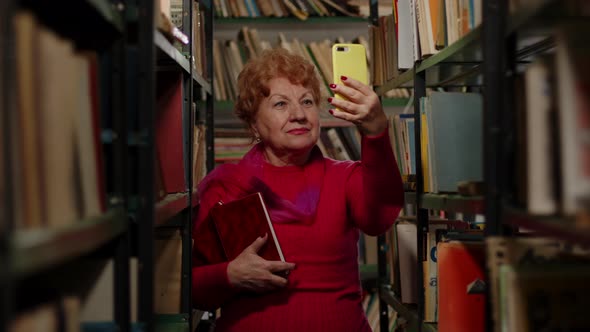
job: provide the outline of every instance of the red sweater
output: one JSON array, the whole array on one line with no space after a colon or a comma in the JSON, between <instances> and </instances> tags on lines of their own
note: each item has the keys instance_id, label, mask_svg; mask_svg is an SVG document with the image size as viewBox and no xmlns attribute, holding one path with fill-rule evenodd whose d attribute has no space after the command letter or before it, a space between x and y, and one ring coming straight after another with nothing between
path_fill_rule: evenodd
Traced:
<instances>
[{"instance_id":1,"label":"red sweater","mask_svg":"<svg viewBox=\"0 0 590 332\"><path fill-rule=\"evenodd\" d=\"M312 332L349 331L371 331L363 311L358 264L357 242L359 238L359 230L371 235L381 234L391 226L403 206L403 187L386 130L382 135L371 138L363 137L361 162L325 160L325 172L315 222L310 225L293 223L275 224L275 231L281 245L286 261L296 263L296 267L288 276L289 284L285 289L273 293L259 294L241 293L230 285L227 276L227 263L193 267L193 303L196 308L205 309L222 308L221 315L217 323L216 331L298 331ZM263 171L263 181L274 191L287 199L292 199L307 185L302 168L295 166L278 167L266 164ZM221 191L212 187L202 199L196 223L202 222L213 204L223 199Z\"/></svg>"}]
</instances>

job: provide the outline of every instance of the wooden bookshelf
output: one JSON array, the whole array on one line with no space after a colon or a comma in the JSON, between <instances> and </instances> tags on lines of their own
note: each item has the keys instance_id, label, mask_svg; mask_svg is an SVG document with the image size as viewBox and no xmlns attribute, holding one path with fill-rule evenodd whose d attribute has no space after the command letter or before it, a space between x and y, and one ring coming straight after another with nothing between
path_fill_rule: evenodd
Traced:
<instances>
[{"instance_id":1,"label":"wooden bookshelf","mask_svg":"<svg viewBox=\"0 0 590 332\"><path fill-rule=\"evenodd\" d=\"M125 211L119 210L112 210L102 215L83 219L64 227L16 231L12 240L12 255L13 273L18 278L23 278L89 253L113 240L127 230L128 224Z\"/></svg>"}]
</instances>

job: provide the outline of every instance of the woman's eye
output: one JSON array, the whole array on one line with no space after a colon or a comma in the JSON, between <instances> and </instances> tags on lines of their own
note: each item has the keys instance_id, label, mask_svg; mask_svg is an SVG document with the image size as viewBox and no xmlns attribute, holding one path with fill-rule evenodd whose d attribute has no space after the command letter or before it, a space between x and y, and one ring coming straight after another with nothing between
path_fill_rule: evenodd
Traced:
<instances>
[{"instance_id":1,"label":"woman's eye","mask_svg":"<svg viewBox=\"0 0 590 332\"><path fill-rule=\"evenodd\" d=\"M278 101L280 102L276 102L274 105L274 107L281 107L287 104L283 101Z\"/></svg>"},{"instance_id":2,"label":"woman's eye","mask_svg":"<svg viewBox=\"0 0 590 332\"><path fill-rule=\"evenodd\" d=\"M306 99L303 101L304 105L306 105L310 106L314 104L313 100L311 99Z\"/></svg>"}]
</instances>

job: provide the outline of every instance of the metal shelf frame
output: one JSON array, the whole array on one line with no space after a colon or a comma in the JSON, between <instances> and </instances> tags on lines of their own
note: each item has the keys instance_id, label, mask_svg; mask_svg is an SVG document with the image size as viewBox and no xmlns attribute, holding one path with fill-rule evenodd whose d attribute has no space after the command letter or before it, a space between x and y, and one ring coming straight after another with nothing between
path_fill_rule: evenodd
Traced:
<instances>
[{"instance_id":1,"label":"metal shelf frame","mask_svg":"<svg viewBox=\"0 0 590 332\"><path fill-rule=\"evenodd\" d=\"M213 168L208 164L213 160L212 149L212 142L209 138L213 131L213 84L203 76L213 78L212 53L212 34L213 30L212 1L199 1L199 8L205 16L205 26L207 61L206 76L198 75L190 60L195 55L191 46L183 45L181 52L154 27L153 15L156 10L152 1L139 1L138 8L142 8L135 19L138 26L137 46L140 55L139 70L133 81L138 82L137 105L138 122L140 126L136 129L144 144L138 145L139 155L138 165L139 170L136 192L137 199L137 246L136 251L139 262L138 320L143 327L143 331L149 332L165 330L192 331L193 313L191 297L192 247L192 221L194 214L193 203L199 198L192 188L193 176L192 157L194 146L194 126L202 122L203 115L206 127L207 165L209 170ZM154 197L156 187L154 174L156 136L155 115L157 71L168 70L182 72L183 100L183 143L185 174L185 192L170 194L157 203ZM153 311L154 305L154 232L171 227L179 229L182 237L181 313L174 317L157 314ZM182 31L192 40L192 24L193 0L184 0ZM205 94L204 111L195 100Z\"/></svg>"}]
</instances>

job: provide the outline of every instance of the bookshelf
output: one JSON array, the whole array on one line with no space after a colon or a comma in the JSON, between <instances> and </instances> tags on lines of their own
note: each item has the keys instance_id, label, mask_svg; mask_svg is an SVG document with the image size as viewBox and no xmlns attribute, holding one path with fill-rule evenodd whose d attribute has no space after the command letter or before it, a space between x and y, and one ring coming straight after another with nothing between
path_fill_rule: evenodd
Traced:
<instances>
[{"instance_id":1,"label":"bookshelf","mask_svg":"<svg viewBox=\"0 0 590 332\"><path fill-rule=\"evenodd\" d=\"M192 210L197 200L193 180L198 181L197 169L205 170L204 139L207 125L212 129L212 71L203 59L211 59L212 1L182 1L182 32L189 37L189 45L181 46L163 30L159 30L154 0L135 4L102 0L67 1L59 5L17 0L1 3L0 106L3 110L0 120L1 199L3 203L0 215L0 262L4 268L0 274L0 330L31 331L24 324L35 319L36 314L54 315L55 326L45 325L42 331L56 331L67 322L80 326L82 331L102 331L161 330L163 325L175 325L177 331L192 331L203 312L194 312L190 303ZM173 228L181 238L178 258L182 266L175 272L181 285L176 305L178 313L157 317L155 292L157 258L155 235ZM32 163L31 136L42 142L53 138L54 149L44 149L43 158L59 153L64 172L57 174L50 173L45 159ZM160 155L168 134L178 147L175 162L183 167L176 180L163 176ZM50 213L52 202L64 203L63 215ZM43 176L41 190L31 190L36 185L31 169ZM180 130L169 132L162 128L162 113L171 126ZM63 197L54 191L56 180L63 179ZM192 33L199 34L201 49L193 47ZM106 295L107 301L91 304L95 294ZM72 130L71 143L58 134ZM40 110L25 101L38 99ZM86 307L99 308L100 314L86 312ZM203 107L196 108L196 98L205 100ZM196 125L201 126L203 135L196 137ZM198 150L204 153L198 160L192 154ZM54 66L60 70L59 76L50 70ZM200 21L193 27L193 13ZM39 209L32 202L38 202L46 209ZM74 199L67 201L71 190ZM48 120L54 127L46 128Z\"/></svg>"},{"instance_id":2,"label":"bookshelf","mask_svg":"<svg viewBox=\"0 0 590 332\"><path fill-rule=\"evenodd\" d=\"M128 290L130 281L125 271L129 258L129 226L126 209L126 191L114 178L124 175L125 145L121 140L100 144L101 129L124 138L126 129L121 126L125 117L125 109L121 107L125 97L120 91L115 72L122 64L118 55L122 48L125 25L121 8L105 0L64 2L69 10L46 3L19 1L3 2L2 9L1 71L2 133L0 155L2 159L2 202L0 254L3 266L0 287L0 325L2 330L12 327L18 330L16 323L36 319L31 314L37 307L51 310L70 297L79 312L81 293L87 292L94 277L78 268L82 261L90 270L97 269L96 256L117 261L119 269L114 273L115 287ZM36 164L31 163L30 135L37 136L41 141L55 139L56 127L59 131L86 130L87 136L81 135L74 141L83 148L73 151L65 141L53 141L55 146L44 149L45 156ZM126 292L118 292L107 306L114 312L113 324L123 331L129 331L129 302ZM63 187L72 181L81 185L75 193L82 205L73 204L68 195L54 197L55 182L47 180L52 177L63 180ZM44 214L53 207L45 207L40 215L29 202L56 202L55 197L63 208L63 217ZM84 166L85 170L72 168L72 174L54 173L50 154L61 154L63 169L70 169L69 161ZM82 118L72 128L52 121L53 128L46 127L51 114L58 119L65 112ZM50 56L60 49L60 62L68 68L60 72L60 78L52 76L46 66L52 66ZM66 319L77 321L81 317L68 309L55 321L61 323ZM31 111L45 121L32 131ZM24 101L25 96L40 102L43 107L31 108ZM58 93L60 102L79 100L78 104L49 104ZM39 47L37 55L44 59L31 59L29 46ZM39 68L32 76L22 69L28 66ZM33 31L39 40L26 44ZM49 324L45 327L49 331L58 328ZM36 86L28 85L30 77L36 82ZM37 187L37 181L43 181L46 187ZM82 289L73 285L87 284ZM40 296L32 296L33 289Z\"/></svg>"},{"instance_id":3,"label":"bookshelf","mask_svg":"<svg viewBox=\"0 0 590 332\"><path fill-rule=\"evenodd\" d=\"M185 0L173 3L171 8L161 7L164 1L140 1L132 12L142 9L137 16L131 15L131 24L138 26L130 49L136 50L139 61L134 64L136 70L133 80L137 82L133 96L135 133L141 133L142 143L134 147L136 178L134 215L137 221L138 299L137 320L143 324L143 331L193 331L195 327L191 302L192 228L193 208L197 199L194 182L200 178L196 171L210 166L208 160L211 149L198 146L209 146L212 136L208 128L213 128L211 69L212 1ZM161 12L173 18L178 14L178 29L189 39L189 44L184 44L173 38L169 31L163 30ZM208 154L198 158L194 155L202 150ZM202 126L202 135L197 135L196 125ZM170 285L171 280L178 284Z\"/></svg>"},{"instance_id":4,"label":"bookshelf","mask_svg":"<svg viewBox=\"0 0 590 332\"><path fill-rule=\"evenodd\" d=\"M588 7L577 1L531 1L519 6L513 1L482 0L484 22L435 54L415 61L413 67L375 89L381 95L396 87L414 87L415 142L420 142L422 129L420 99L427 95L426 88L448 88L481 93L483 97L483 120L480 124L483 136L483 143L479 152L483 158L483 178L486 184L484 192L477 196L431 193L425 190L426 177L423 173L425 165L421 156L421 144L415 144L416 192L406 192L405 197L415 215L416 222L417 250L416 273L420 279L423 275L425 236L434 223L431 211L449 216L458 213L483 216L485 220L484 238L487 257L481 261L488 270L485 275L489 287L485 296L484 324L480 330L499 331L500 324L511 324L511 330L524 331L534 319L523 314L519 317L500 317L498 306L506 305L498 296L497 280L505 277L495 264L502 264L523 270L514 260L494 260L495 255L518 256L518 251L526 247L537 255L541 249L529 243L540 241L572 247L589 245L589 234L587 230L587 206L582 203L589 193L587 187L576 192L580 201L572 212L565 212L566 203L553 191L557 207L553 212L537 213L528 210L526 204L532 204L530 196L522 196L527 184L522 180L530 170L516 170L524 162L516 156L527 150L519 146L530 144L519 137L527 130L522 126L524 97L518 81L543 59L562 56L566 45L560 31L574 24L576 31L587 31ZM434 326L424 323L426 288L419 282L417 287L418 297L416 306L404 305L389 283L386 268L386 237L380 237L380 264L381 300L411 321L417 321L419 331L429 331ZM553 110L564 119L577 109L558 101L564 89L560 85L568 83L567 79L551 81ZM564 162L552 149L549 158L535 164L560 165ZM527 295L514 288L501 296L518 298L525 302ZM562 77L567 74L568 65L550 69L552 77ZM573 44L570 53L587 54L587 50L579 44ZM588 323L569 318L561 323L587 327ZM552 172L550 182L564 181L565 175ZM550 139L558 150L565 148L557 136ZM387 327L388 320L381 309L381 328ZM587 67L584 62L577 61L573 71ZM578 172L576 181L587 182L586 176ZM575 268L583 269L589 264L582 260ZM564 129L553 129L553 135L563 135ZM449 325L435 327L448 332ZM432 128L430 122L427 127L430 135ZM513 306L511 310L525 310ZM373 23L378 22L373 14ZM503 242L499 247L495 241Z\"/></svg>"}]
</instances>

